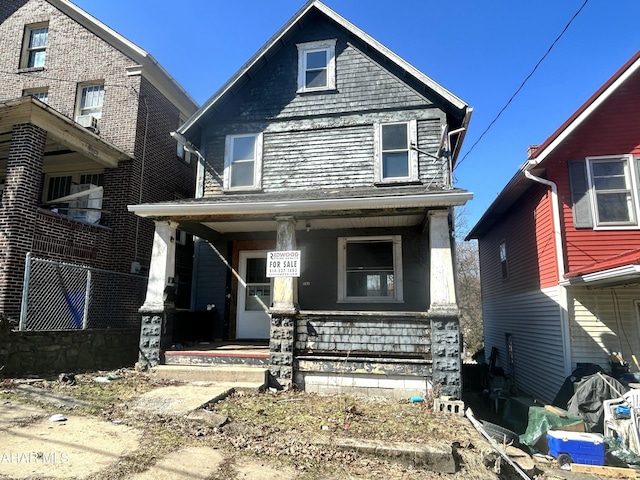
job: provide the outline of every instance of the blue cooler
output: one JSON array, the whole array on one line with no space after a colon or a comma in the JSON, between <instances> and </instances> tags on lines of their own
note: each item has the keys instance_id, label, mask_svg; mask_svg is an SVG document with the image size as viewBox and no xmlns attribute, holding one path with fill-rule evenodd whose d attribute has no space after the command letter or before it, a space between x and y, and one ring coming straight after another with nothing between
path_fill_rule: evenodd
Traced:
<instances>
[{"instance_id":1,"label":"blue cooler","mask_svg":"<svg viewBox=\"0 0 640 480\"><path fill-rule=\"evenodd\" d=\"M603 435L595 433L573 432L574 431L549 430L547 434L549 453L556 458L564 454L570 456L572 463L591 465L604 465L605 461L605 447Z\"/></svg>"}]
</instances>

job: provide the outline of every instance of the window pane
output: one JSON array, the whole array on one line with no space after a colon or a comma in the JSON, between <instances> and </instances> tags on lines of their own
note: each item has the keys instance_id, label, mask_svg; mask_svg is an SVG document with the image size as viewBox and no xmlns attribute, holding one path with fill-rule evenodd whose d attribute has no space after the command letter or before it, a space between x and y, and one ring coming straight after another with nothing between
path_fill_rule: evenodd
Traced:
<instances>
[{"instance_id":1,"label":"window pane","mask_svg":"<svg viewBox=\"0 0 640 480\"><path fill-rule=\"evenodd\" d=\"M231 187L244 186L254 186L254 161L244 161L242 162L236 162L232 164L231 171Z\"/></svg>"},{"instance_id":2,"label":"window pane","mask_svg":"<svg viewBox=\"0 0 640 480\"><path fill-rule=\"evenodd\" d=\"M39 28L31 30L29 47L32 48L42 47L46 47L48 38L48 27L42 27L44 28Z\"/></svg>"},{"instance_id":3,"label":"window pane","mask_svg":"<svg viewBox=\"0 0 640 480\"><path fill-rule=\"evenodd\" d=\"M395 124L391 125L382 125L382 148L384 151L393 150L400 150L408 148L407 135L407 124Z\"/></svg>"},{"instance_id":4,"label":"window pane","mask_svg":"<svg viewBox=\"0 0 640 480\"><path fill-rule=\"evenodd\" d=\"M613 175L624 176L625 174L625 161L607 161L605 162L592 162L592 167L593 175L598 177L607 176L615 176Z\"/></svg>"},{"instance_id":5,"label":"window pane","mask_svg":"<svg viewBox=\"0 0 640 480\"><path fill-rule=\"evenodd\" d=\"M34 50L29 53L28 66L30 68L36 68L45 66L46 54L46 50Z\"/></svg>"},{"instance_id":6,"label":"window pane","mask_svg":"<svg viewBox=\"0 0 640 480\"><path fill-rule=\"evenodd\" d=\"M326 70L314 70L312 71L307 71L306 76L306 86L310 88L321 87L327 86L327 74Z\"/></svg>"},{"instance_id":7,"label":"window pane","mask_svg":"<svg viewBox=\"0 0 640 480\"><path fill-rule=\"evenodd\" d=\"M306 66L307 70L316 69L324 69L327 65L327 53L324 49L323 51L307 52L307 61Z\"/></svg>"},{"instance_id":8,"label":"window pane","mask_svg":"<svg viewBox=\"0 0 640 480\"><path fill-rule=\"evenodd\" d=\"M255 152L255 136L249 136L245 137L237 137L233 139L233 161L240 160L253 160Z\"/></svg>"},{"instance_id":9,"label":"window pane","mask_svg":"<svg viewBox=\"0 0 640 480\"><path fill-rule=\"evenodd\" d=\"M347 269L350 270L356 269L361 270L367 270L386 269L393 270L393 244L389 241L382 241L378 242L347 242Z\"/></svg>"},{"instance_id":10,"label":"window pane","mask_svg":"<svg viewBox=\"0 0 640 480\"><path fill-rule=\"evenodd\" d=\"M352 297L394 297L393 284L393 272L347 272L347 296Z\"/></svg>"},{"instance_id":11,"label":"window pane","mask_svg":"<svg viewBox=\"0 0 640 480\"><path fill-rule=\"evenodd\" d=\"M624 192L619 193L597 193L597 199L598 217L601 222L627 222L633 219L630 211L631 199L631 194Z\"/></svg>"},{"instance_id":12,"label":"window pane","mask_svg":"<svg viewBox=\"0 0 640 480\"><path fill-rule=\"evenodd\" d=\"M248 283L269 283L269 280L266 276L266 257L261 258L248 258L246 261L246 268L247 272L245 281Z\"/></svg>"},{"instance_id":13,"label":"window pane","mask_svg":"<svg viewBox=\"0 0 640 480\"><path fill-rule=\"evenodd\" d=\"M408 164L408 153L403 153L383 154L383 178L404 177L409 177Z\"/></svg>"}]
</instances>

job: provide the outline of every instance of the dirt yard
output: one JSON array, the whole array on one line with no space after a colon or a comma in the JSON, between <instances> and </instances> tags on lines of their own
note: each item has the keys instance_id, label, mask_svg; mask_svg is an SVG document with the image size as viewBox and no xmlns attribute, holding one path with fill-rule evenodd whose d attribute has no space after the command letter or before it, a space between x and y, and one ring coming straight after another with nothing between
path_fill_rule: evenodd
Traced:
<instances>
[{"instance_id":1,"label":"dirt yard","mask_svg":"<svg viewBox=\"0 0 640 480\"><path fill-rule=\"evenodd\" d=\"M219 479L311 479L324 480L354 478L417 479L441 478L483 480L499 477L484 462L496 458L488 444L464 417L444 413L435 414L429 402L417 403L356 398L343 395L323 396L294 392L236 393L217 403L207 406L207 411L187 418L146 414L131 407L136 398L153 389L175 383L158 381L152 375L131 370L120 370L113 381L100 383L94 378L104 376L105 372L76 375L75 382L54 380L27 380L28 385L51 395L53 402L25 397L18 387L25 380L5 379L0 386L0 443L4 450L0 455L0 478L85 478L94 480L186 478ZM336 439L377 440L382 443L399 442L453 448L458 464L457 474L443 474L412 466L410 462L392 460L338 448ZM60 394L80 401L70 406L54 401ZM63 414L67 420L62 422L48 421L53 414Z\"/></svg>"}]
</instances>

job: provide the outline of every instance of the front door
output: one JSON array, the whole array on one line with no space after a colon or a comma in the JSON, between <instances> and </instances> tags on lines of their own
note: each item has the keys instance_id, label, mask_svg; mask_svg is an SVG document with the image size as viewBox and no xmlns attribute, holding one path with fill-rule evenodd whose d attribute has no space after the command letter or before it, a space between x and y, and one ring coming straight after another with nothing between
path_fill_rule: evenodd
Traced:
<instances>
[{"instance_id":1,"label":"front door","mask_svg":"<svg viewBox=\"0 0 640 480\"><path fill-rule=\"evenodd\" d=\"M244 250L239 252L239 275L241 279L238 286L236 328L236 338L241 339L268 339L270 335L270 318L268 311L271 304L271 298L272 286L271 279L266 277L266 262L267 252L263 250Z\"/></svg>"}]
</instances>

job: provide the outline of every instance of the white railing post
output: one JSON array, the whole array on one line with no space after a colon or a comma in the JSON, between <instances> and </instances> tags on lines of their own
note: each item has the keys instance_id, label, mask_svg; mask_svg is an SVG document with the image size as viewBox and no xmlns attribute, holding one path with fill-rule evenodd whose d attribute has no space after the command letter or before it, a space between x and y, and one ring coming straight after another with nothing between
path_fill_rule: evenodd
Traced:
<instances>
[{"instance_id":1,"label":"white railing post","mask_svg":"<svg viewBox=\"0 0 640 480\"><path fill-rule=\"evenodd\" d=\"M21 308L19 322L19 330L22 331L26 328L27 310L28 304L27 300L29 285L29 280L31 264L31 252L28 252L26 256L25 268L24 275L22 295L21 304Z\"/></svg>"},{"instance_id":2,"label":"white railing post","mask_svg":"<svg viewBox=\"0 0 640 480\"><path fill-rule=\"evenodd\" d=\"M91 269L87 268L87 272L86 287L85 292L84 305L83 318L82 329L86 329L88 320L89 308L90 295L92 275Z\"/></svg>"}]
</instances>

